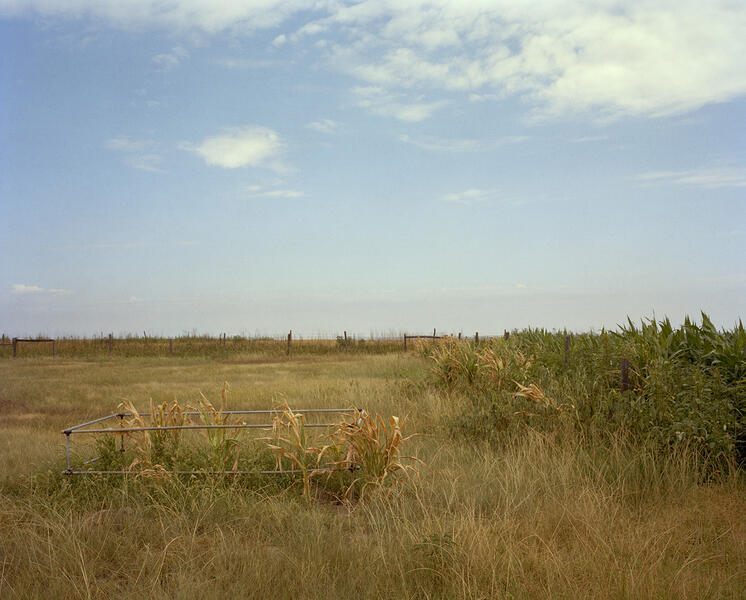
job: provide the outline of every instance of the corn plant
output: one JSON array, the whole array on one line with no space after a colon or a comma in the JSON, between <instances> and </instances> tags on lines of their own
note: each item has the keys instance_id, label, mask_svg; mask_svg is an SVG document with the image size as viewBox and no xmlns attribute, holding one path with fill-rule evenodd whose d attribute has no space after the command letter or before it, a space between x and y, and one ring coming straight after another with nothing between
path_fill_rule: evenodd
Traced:
<instances>
[{"instance_id":1,"label":"corn plant","mask_svg":"<svg viewBox=\"0 0 746 600\"><path fill-rule=\"evenodd\" d=\"M574 415L577 420L578 417L575 405L571 403L558 403L552 398L546 395L544 391L535 384L532 383L526 386L514 381L515 385L518 387L518 391L513 393L513 398L525 398L532 401L536 407L544 413L557 414L567 411ZM537 414L529 411L517 411L513 414L520 414L526 416L538 416Z\"/></svg>"},{"instance_id":2,"label":"corn plant","mask_svg":"<svg viewBox=\"0 0 746 600\"><path fill-rule=\"evenodd\" d=\"M361 498L368 492L381 487L397 473L406 473L413 466L404 464L403 460L418 460L414 458L402 456L400 452L401 445L411 436L403 437L399 418L395 416L390 417L387 424L380 415L374 416L362 410L351 421L343 420L331 437L334 443L330 446L341 458L335 462L336 468L356 470L357 476L348 489L347 497L354 491L355 486L359 484Z\"/></svg>"},{"instance_id":3,"label":"corn plant","mask_svg":"<svg viewBox=\"0 0 746 600\"><path fill-rule=\"evenodd\" d=\"M178 448L180 436L180 430L168 431L142 431L128 432L121 434L129 440L129 446L134 455L133 461L127 469L141 476L158 477L169 477L166 468L160 463L173 455L167 451L167 446L171 445L171 449ZM122 426L126 428L147 427L160 427L186 424L189 416L185 415L175 399L171 405L165 402L160 405L154 405L150 398L150 422L146 422L131 401L126 400L119 404L119 410L130 414L121 420Z\"/></svg>"},{"instance_id":4,"label":"corn plant","mask_svg":"<svg viewBox=\"0 0 746 600\"><path fill-rule=\"evenodd\" d=\"M275 455L277 470L285 470L285 459L290 464L290 470L300 470L303 487L303 497L309 502L311 498L311 479L323 471L318 470L319 462L322 454L320 449L308 446L308 437L306 431L304 414L295 413L286 403L280 407L281 413L273 418L273 436L269 438L262 438Z\"/></svg>"},{"instance_id":5,"label":"corn plant","mask_svg":"<svg viewBox=\"0 0 746 600\"><path fill-rule=\"evenodd\" d=\"M209 426L219 425L223 427L203 429L199 431L208 442L212 457L216 464L217 469L225 469L233 460L231 470L235 471L238 467L240 452L240 434L242 430L238 428L232 429L224 426L228 425L231 415L225 412L228 391L226 382L221 391L221 406L217 409L201 392L196 409L199 414L202 424Z\"/></svg>"}]
</instances>

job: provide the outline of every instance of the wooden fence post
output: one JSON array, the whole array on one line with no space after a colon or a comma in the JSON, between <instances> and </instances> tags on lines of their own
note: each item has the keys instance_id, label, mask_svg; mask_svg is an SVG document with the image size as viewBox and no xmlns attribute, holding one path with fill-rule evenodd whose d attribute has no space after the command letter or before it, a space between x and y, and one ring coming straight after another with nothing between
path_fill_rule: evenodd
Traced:
<instances>
[{"instance_id":1,"label":"wooden fence post","mask_svg":"<svg viewBox=\"0 0 746 600\"><path fill-rule=\"evenodd\" d=\"M459 340L463 339L462 338L462 334L463 333L459 332L458 337Z\"/></svg>"},{"instance_id":2,"label":"wooden fence post","mask_svg":"<svg viewBox=\"0 0 746 600\"><path fill-rule=\"evenodd\" d=\"M436 328L434 328L433 331L433 339L437 338L436 337Z\"/></svg>"},{"instance_id":3,"label":"wooden fence post","mask_svg":"<svg viewBox=\"0 0 746 600\"><path fill-rule=\"evenodd\" d=\"M290 330L287 337L287 348L286 353L289 357L290 352L292 337L292 330Z\"/></svg>"},{"instance_id":4,"label":"wooden fence post","mask_svg":"<svg viewBox=\"0 0 746 600\"><path fill-rule=\"evenodd\" d=\"M407 335L405 334L403 335L404 343L404 350L406 353L407 349Z\"/></svg>"},{"instance_id":5,"label":"wooden fence post","mask_svg":"<svg viewBox=\"0 0 746 600\"><path fill-rule=\"evenodd\" d=\"M113 335L111 332L108 337L108 348L109 354L111 357L113 350Z\"/></svg>"},{"instance_id":6,"label":"wooden fence post","mask_svg":"<svg viewBox=\"0 0 746 600\"><path fill-rule=\"evenodd\" d=\"M478 344L479 342L479 336L478 332L475 332L475 344Z\"/></svg>"},{"instance_id":7,"label":"wooden fence post","mask_svg":"<svg viewBox=\"0 0 746 600\"><path fill-rule=\"evenodd\" d=\"M569 335L566 335L564 341L564 348L563 367L566 371L567 367L568 356L570 344L571 339Z\"/></svg>"},{"instance_id":8,"label":"wooden fence post","mask_svg":"<svg viewBox=\"0 0 746 600\"><path fill-rule=\"evenodd\" d=\"M12 340L13 350L13 357L15 358L17 355L17 346L18 342L17 338L14 337Z\"/></svg>"},{"instance_id":9,"label":"wooden fence post","mask_svg":"<svg viewBox=\"0 0 746 600\"><path fill-rule=\"evenodd\" d=\"M624 392L629 390L629 359L625 358L621 358L621 367L620 390Z\"/></svg>"},{"instance_id":10,"label":"wooden fence post","mask_svg":"<svg viewBox=\"0 0 746 600\"><path fill-rule=\"evenodd\" d=\"M223 350L227 349L226 348L226 334L224 331L223 336Z\"/></svg>"},{"instance_id":11,"label":"wooden fence post","mask_svg":"<svg viewBox=\"0 0 746 600\"><path fill-rule=\"evenodd\" d=\"M346 329L344 332L344 338L345 352L348 352L348 339Z\"/></svg>"}]
</instances>

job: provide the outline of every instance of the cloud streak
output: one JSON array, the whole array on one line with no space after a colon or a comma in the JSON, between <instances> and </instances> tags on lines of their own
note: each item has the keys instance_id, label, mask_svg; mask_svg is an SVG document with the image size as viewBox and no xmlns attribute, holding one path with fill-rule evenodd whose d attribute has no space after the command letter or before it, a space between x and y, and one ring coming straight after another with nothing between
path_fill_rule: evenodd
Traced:
<instances>
[{"instance_id":1,"label":"cloud streak","mask_svg":"<svg viewBox=\"0 0 746 600\"><path fill-rule=\"evenodd\" d=\"M304 196L304 192L293 189L266 189L265 187L258 185L253 185L248 187L250 197L255 198L284 199L290 199L299 198Z\"/></svg>"},{"instance_id":2,"label":"cloud streak","mask_svg":"<svg viewBox=\"0 0 746 600\"><path fill-rule=\"evenodd\" d=\"M104 145L107 149L121 154L123 162L132 168L149 172L158 173L165 172L159 166L163 159L162 155L154 151L155 144L150 140L137 139L126 135L120 135L106 141Z\"/></svg>"},{"instance_id":3,"label":"cloud streak","mask_svg":"<svg viewBox=\"0 0 746 600\"><path fill-rule=\"evenodd\" d=\"M472 188L460 192L450 193L443 196L442 199L446 202L470 206L487 202L496 198L499 196L499 191L492 189L485 190L476 188Z\"/></svg>"},{"instance_id":4,"label":"cloud streak","mask_svg":"<svg viewBox=\"0 0 746 600\"><path fill-rule=\"evenodd\" d=\"M427 151L445 153L477 152L486 151L509 145L520 143L529 140L530 136L508 136L491 140L465 139L440 139L432 137L413 138L407 135L401 135L397 138L400 142L410 144Z\"/></svg>"},{"instance_id":5,"label":"cloud streak","mask_svg":"<svg viewBox=\"0 0 746 600\"><path fill-rule=\"evenodd\" d=\"M691 170L673 171L663 171L649 172L637 175L635 179L643 184L654 185L680 185L698 187L707 189L730 188L737 188L746 187L746 168L704 168Z\"/></svg>"},{"instance_id":6,"label":"cloud streak","mask_svg":"<svg viewBox=\"0 0 746 600\"><path fill-rule=\"evenodd\" d=\"M182 61L187 59L190 55L186 49L180 46L172 48L171 52L155 55L151 60L158 70L164 71L168 71L179 65Z\"/></svg>"},{"instance_id":7,"label":"cloud streak","mask_svg":"<svg viewBox=\"0 0 746 600\"><path fill-rule=\"evenodd\" d=\"M70 290L55 288L46 289L36 285L16 284L12 285L11 293L15 295L65 295L73 293Z\"/></svg>"},{"instance_id":8,"label":"cloud streak","mask_svg":"<svg viewBox=\"0 0 746 600\"><path fill-rule=\"evenodd\" d=\"M340 124L334 120L328 119L322 119L318 121L310 122L306 124L306 128L310 129L319 133L327 134L331 134L335 133L338 129Z\"/></svg>"}]
</instances>

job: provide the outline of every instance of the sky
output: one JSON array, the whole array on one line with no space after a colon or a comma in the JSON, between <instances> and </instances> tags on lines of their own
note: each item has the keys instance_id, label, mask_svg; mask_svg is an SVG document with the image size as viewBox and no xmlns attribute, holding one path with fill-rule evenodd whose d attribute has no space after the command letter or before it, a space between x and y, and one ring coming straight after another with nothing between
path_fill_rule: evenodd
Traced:
<instances>
[{"instance_id":1,"label":"sky","mask_svg":"<svg viewBox=\"0 0 746 600\"><path fill-rule=\"evenodd\" d=\"M7 335L181 334L194 333L332 335L439 331L488 334L529 326L582 331L667 315L676 323L705 310L720 327L732 327L746 311L746 2L702 1L370 0L211 0L0 0L0 330Z\"/></svg>"}]
</instances>

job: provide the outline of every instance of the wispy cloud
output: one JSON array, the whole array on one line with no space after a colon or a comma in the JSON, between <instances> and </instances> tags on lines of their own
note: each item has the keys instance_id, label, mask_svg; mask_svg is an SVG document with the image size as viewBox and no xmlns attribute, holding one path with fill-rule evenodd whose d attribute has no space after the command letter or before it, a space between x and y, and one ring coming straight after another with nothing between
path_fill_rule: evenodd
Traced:
<instances>
[{"instance_id":1,"label":"wispy cloud","mask_svg":"<svg viewBox=\"0 0 746 600\"><path fill-rule=\"evenodd\" d=\"M26 0L22 2L2 0L0 10L6 13L15 14L35 13L47 17L85 18L90 17L121 29L169 29L174 32L200 34L198 33L216 34L229 29L247 31L276 27L295 13L312 9L316 6L315 0L266 0L251 2L232 0L213 0L206 2L191 0L138 0L134 2L119 0Z\"/></svg>"},{"instance_id":2,"label":"wispy cloud","mask_svg":"<svg viewBox=\"0 0 746 600\"><path fill-rule=\"evenodd\" d=\"M585 136L573 138L567 140L572 143L587 143L605 141L610 138L606 135L597 135L593 136Z\"/></svg>"},{"instance_id":3,"label":"wispy cloud","mask_svg":"<svg viewBox=\"0 0 746 600\"><path fill-rule=\"evenodd\" d=\"M357 97L356 105L380 116L391 117L408 122L419 122L429 118L436 112L449 104L447 100L422 101L426 99L422 95L415 97L412 102L406 95L399 93L394 93L380 86L361 86L353 88L353 93Z\"/></svg>"},{"instance_id":4,"label":"wispy cloud","mask_svg":"<svg viewBox=\"0 0 746 600\"><path fill-rule=\"evenodd\" d=\"M180 46L176 46L169 52L156 55L151 59L156 68L163 71L167 71L173 69L190 56L188 51L184 48Z\"/></svg>"},{"instance_id":5,"label":"wispy cloud","mask_svg":"<svg viewBox=\"0 0 746 600\"><path fill-rule=\"evenodd\" d=\"M247 188L250 197L255 198L286 199L292 199L304 196L304 192L292 189L269 189L263 186L257 185L252 185Z\"/></svg>"},{"instance_id":6,"label":"wispy cloud","mask_svg":"<svg viewBox=\"0 0 746 600\"><path fill-rule=\"evenodd\" d=\"M508 136L496 139L489 140L469 139L440 139L429 136L420 138L413 138L407 135L401 135L397 137L400 142L407 143L428 151L448 153L471 152L485 151L495 149L504 146L520 143L529 140L530 136Z\"/></svg>"},{"instance_id":7,"label":"wispy cloud","mask_svg":"<svg viewBox=\"0 0 746 600\"><path fill-rule=\"evenodd\" d=\"M276 68L283 64L282 61L276 60L269 60L246 58L241 57L237 58L219 58L212 61L218 66L229 69L261 69Z\"/></svg>"},{"instance_id":8,"label":"wispy cloud","mask_svg":"<svg viewBox=\"0 0 746 600\"><path fill-rule=\"evenodd\" d=\"M128 249L154 247L171 247L194 246L199 245L200 241L188 240L179 240L168 242L122 242L100 243L78 244L69 244L57 247L61 249Z\"/></svg>"},{"instance_id":9,"label":"wispy cloud","mask_svg":"<svg viewBox=\"0 0 746 600\"><path fill-rule=\"evenodd\" d=\"M13 284L11 291L12 294L20 295L33 294L63 295L72 294L70 290L54 288L47 289L36 285L17 284Z\"/></svg>"},{"instance_id":10,"label":"wispy cloud","mask_svg":"<svg viewBox=\"0 0 746 600\"><path fill-rule=\"evenodd\" d=\"M314 131L321 133L327 134L331 134L335 133L338 129L340 124L334 120L328 119L321 119L321 120L308 123L305 127Z\"/></svg>"},{"instance_id":11,"label":"wispy cloud","mask_svg":"<svg viewBox=\"0 0 746 600\"><path fill-rule=\"evenodd\" d=\"M120 135L106 141L105 144L106 148L114 151L129 152L142 152L152 147L153 141L137 139L126 135Z\"/></svg>"},{"instance_id":12,"label":"wispy cloud","mask_svg":"<svg viewBox=\"0 0 746 600\"><path fill-rule=\"evenodd\" d=\"M497 198L500 194L499 190L489 189L487 190L472 188L460 192L450 193L443 196L442 199L447 202L470 206L486 202Z\"/></svg>"},{"instance_id":13,"label":"wispy cloud","mask_svg":"<svg viewBox=\"0 0 746 600\"><path fill-rule=\"evenodd\" d=\"M260 126L244 126L246 127L228 129L225 133L207 138L198 145L188 144L182 144L180 148L195 152L204 159L207 164L228 169L247 167L262 167L282 170L282 166L277 159L284 146L284 142L278 133L269 128Z\"/></svg>"},{"instance_id":14,"label":"wispy cloud","mask_svg":"<svg viewBox=\"0 0 746 600\"><path fill-rule=\"evenodd\" d=\"M163 159L161 155L153 153L149 154L131 155L125 158L124 162L133 168L140 170L156 173L165 173L165 171L159 166Z\"/></svg>"},{"instance_id":15,"label":"wispy cloud","mask_svg":"<svg viewBox=\"0 0 746 600\"><path fill-rule=\"evenodd\" d=\"M120 135L106 141L104 145L109 150L120 153L125 164L133 168L145 171L157 173L164 173L163 169L159 166L163 159L162 155L154 151L155 143L151 140L134 138L126 135Z\"/></svg>"},{"instance_id":16,"label":"wispy cloud","mask_svg":"<svg viewBox=\"0 0 746 600\"><path fill-rule=\"evenodd\" d=\"M636 176L636 180L649 185L685 185L710 189L734 187L746 187L746 168L705 168L700 169L677 171L658 171L643 173Z\"/></svg>"},{"instance_id":17,"label":"wispy cloud","mask_svg":"<svg viewBox=\"0 0 746 600\"><path fill-rule=\"evenodd\" d=\"M6 15L38 14L46 18L90 18L116 27L167 30L212 35L227 31L248 31L274 28L292 18L296 33L277 32L272 45L303 44L318 49L329 65L365 84L403 95L388 102L361 100L364 109L411 122L425 119L441 106L421 96L461 95L464 100L493 100L512 95L523 99L544 119L574 114L616 117L633 114L654 117L692 112L705 105L746 96L746 11L742 2L683 0L676 2L525 2L521 0L496 0L492 2L454 2L447 0L320 2L313 0L265 0L261 2L171 0L140 0L136 4L99 0L30 0L5 2L0 3ZM179 46L152 58L157 67L166 70L177 66L189 53Z\"/></svg>"}]
</instances>

